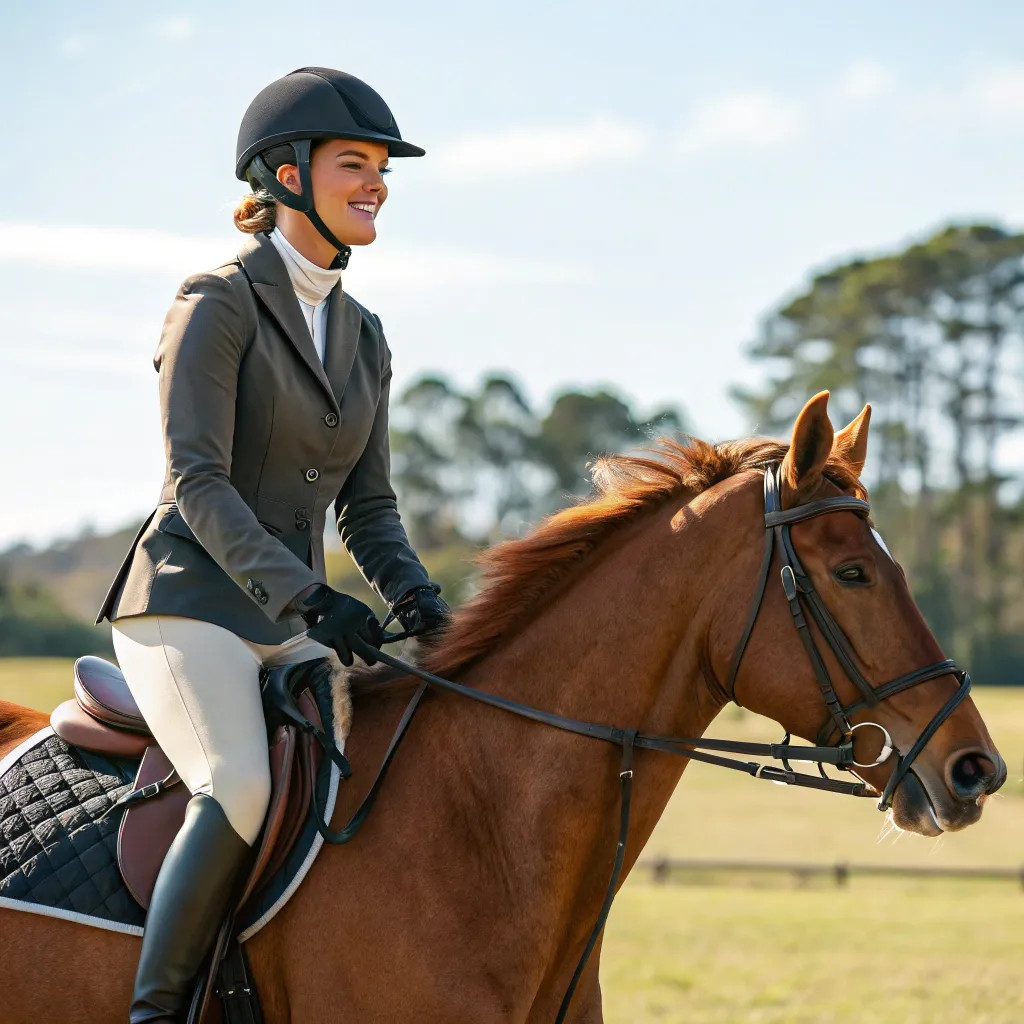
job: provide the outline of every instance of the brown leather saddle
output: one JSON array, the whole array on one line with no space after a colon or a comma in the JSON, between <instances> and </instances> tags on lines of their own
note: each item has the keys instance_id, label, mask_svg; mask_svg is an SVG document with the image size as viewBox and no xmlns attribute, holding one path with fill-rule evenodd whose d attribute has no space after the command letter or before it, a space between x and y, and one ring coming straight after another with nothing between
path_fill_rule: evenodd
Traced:
<instances>
[{"instance_id":1,"label":"brown leather saddle","mask_svg":"<svg viewBox=\"0 0 1024 1024\"><path fill-rule=\"evenodd\" d=\"M178 779L168 759L153 738L118 668L100 657L80 657L74 665L74 698L57 706L50 719L55 733L74 747L116 758L141 761L118 835L118 863L126 885L141 907L148 908L158 872L168 849L183 822L190 792ZM269 740L272 795L256 855L237 905L240 910L286 860L306 820L323 751L314 734L286 717L275 726ZM308 687L294 697L300 715L322 735L322 719Z\"/></svg>"}]
</instances>

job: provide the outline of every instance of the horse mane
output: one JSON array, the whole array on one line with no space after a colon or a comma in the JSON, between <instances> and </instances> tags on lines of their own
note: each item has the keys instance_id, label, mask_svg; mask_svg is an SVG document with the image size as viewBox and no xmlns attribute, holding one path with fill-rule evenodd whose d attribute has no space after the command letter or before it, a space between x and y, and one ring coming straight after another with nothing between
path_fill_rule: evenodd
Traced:
<instances>
[{"instance_id":1,"label":"horse mane","mask_svg":"<svg viewBox=\"0 0 1024 1024\"><path fill-rule=\"evenodd\" d=\"M0 756L11 749L46 725L47 715L10 702L0 700Z\"/></svg>"},{"instance_id":2,"label":"horse mane","mask_svg":"<svg viewBox=\"0 0 1024 1024\"><path fill-rule=\"evenodd\" d=\"M546 518L527 536L499 544L481 553L476 560L483 578L479 592L457 611L441 639L420 651L419 664L430 672L449 677L489 652L495 643L532 619L561 583L606 539L639 517L685 494L688 501L727 478L784 459L789 444L766 438L752 438L714 444L690 437L685 443L663 438L652 448L637 454L603 456L590 466L595 491L591 497ZM867 497L852 466L834 451L824 474L845 492Z\"/></svg>"}]
</instances>

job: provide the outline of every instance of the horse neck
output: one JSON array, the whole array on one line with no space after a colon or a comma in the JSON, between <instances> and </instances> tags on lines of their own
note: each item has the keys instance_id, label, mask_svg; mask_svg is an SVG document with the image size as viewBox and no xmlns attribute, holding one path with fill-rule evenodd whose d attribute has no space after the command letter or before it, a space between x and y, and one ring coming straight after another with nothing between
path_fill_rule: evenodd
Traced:
<instances>
[{"instance_id":1,"label":"horse neck","mask_svg":"<svg viewBox=\"0 0 1024 1024\"><path fill-rule=\"evenodd\" d=\"M702 512L703 494L690 504L670 503L646 514L601 545L534 618L463 675L464 680L518 700L569 716L646 729L679 726L684 719L704 727L718 708L704 686L699 665L709 624L708 597L719 595L726 584L721 566L730 559L730 536L737 531L729 522L711 522Z\"/></svg>"},{"instance_id":2,"label":"horse neck","mask_svg":"<svg viewBox=\"0 0 1024 1024\"><path fill-rule=\"evenodd\" d=\"M701 668L710 624L704 597L723 585L721 572L731 546L729 525L706 520L692 505L680 510L678 504L651 512L609 540L531 622L463 676L465 681L523 703L572 717L653 733L701 735L720 706L705 685ZM449 725L435 739L457 778L474 780L451 788L451 799L476 803L456 809L459 821L478 822L487 830L486 842L507 844L508 888L531 905L551 908L550 934L564 933L564 927L591 920L607 883L617 823L619 751L611 745L496 712L451 701L445 717ZM641 750L637 756L628 860L631 864L653 829L683 770L683 760ZM531 859L523 851L542 851Z\"/></svg>"}]
</instances>

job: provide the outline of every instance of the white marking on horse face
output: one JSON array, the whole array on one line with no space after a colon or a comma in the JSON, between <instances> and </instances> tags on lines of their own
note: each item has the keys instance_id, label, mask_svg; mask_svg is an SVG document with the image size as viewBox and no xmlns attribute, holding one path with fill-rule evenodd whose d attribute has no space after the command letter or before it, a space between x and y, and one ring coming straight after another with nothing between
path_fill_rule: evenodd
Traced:
<instances>
[{"instance_id":1,"label":"white marking on horse face","mask_svg":"<svg viewBox=\"0 0 1024 1024\"><path fill-rule=\"evenodd\" d=\"M871 533L878 544L890 559L894 562L896 562L882 537L876 529L872 528Z\"/></svg>"}]
</instances>

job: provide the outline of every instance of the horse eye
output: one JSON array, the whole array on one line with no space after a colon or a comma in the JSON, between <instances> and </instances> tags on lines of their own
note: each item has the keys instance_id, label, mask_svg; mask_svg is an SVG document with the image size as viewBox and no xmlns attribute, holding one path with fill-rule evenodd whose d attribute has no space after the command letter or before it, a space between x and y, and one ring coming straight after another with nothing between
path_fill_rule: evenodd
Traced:
<instances>
[{"instance_id":1,"label":"horse eye","mask_svg":"<svg viewBox=\"0 0 1024 1024\"><path fill-rule=\"evenodd\" d=\"M867 581L865 574L862 568L858 566L846 566L837 570L835 573L836 578L841 582L846 583L863 583Z\"/></svg>"}]
</instances>

